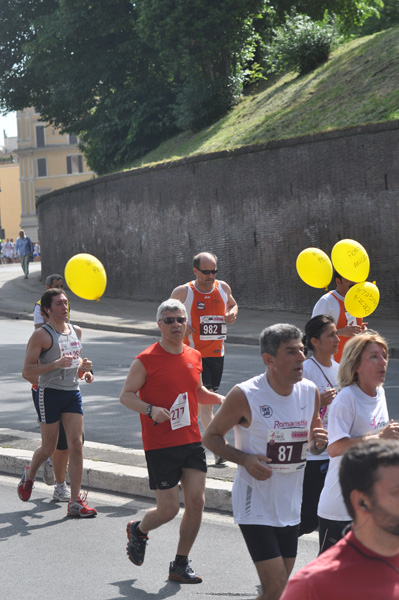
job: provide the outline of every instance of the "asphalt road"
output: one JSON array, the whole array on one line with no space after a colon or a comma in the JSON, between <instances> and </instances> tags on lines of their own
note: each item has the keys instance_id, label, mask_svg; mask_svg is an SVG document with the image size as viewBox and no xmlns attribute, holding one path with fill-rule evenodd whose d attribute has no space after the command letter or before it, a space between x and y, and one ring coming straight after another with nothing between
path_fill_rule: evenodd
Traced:
<instances>
[{"instance_id":1,"label":"asphalt road","mask_svg":"<svg viewBox=\"0 0 399 600\"><path fill-rule=\"evenodd\" d=\"M90 385L83 383L81 386L84 404L85 418L85 436L88 441L117 445L129 448L142 449L141 433L138 415L128 410L119 403L119 395L133 358L143 349L156 340L150 336L143 336L93 330L84 330L83 335L83 356L88 356L94 363L95 381ZM38 432L39 428L35 416L28 382L22 379L21 374L27 340L33 331L32 322L0 318L2 334L0 338L0 369L2 385L2 401L0 406L1 426L25 431ZM257 346L227 345L225 363L225 368L220 391L225 394L237 383L261 372L264 368ZM390 416L399 420L399 360L390 360L385 386Z\"/></svg>"},{"instance_id":2,"label":"asphalt road","mask_svg":"<svg viewBox=\"0 0 399 600\"><path fill-rule=\"evenodd\" d=\"M90 505L97 507L98 515L95 519L74 520L66 518L66 505L53 502L49 497L47 485L36 481L33 500L23 504L16 495L17 477L0 475L0 505L1 591L1 597L8 600L69 600L73 598L91 600L118 600L124 598L138 600L157 600L171 598L178 600L200 600L237 598L245 600L253 599L259 592L257 575L238 528L229 515L205 511L201 528L191 554L192 566L204 579L199 585L182 585L167 581L169 563L174 557L182 512L171 522L152 532L148 543L145 562L141 567L134 566L126 557L126 523L139 518L152 505L151 501L125 496L91 492L89 496ZM296 568L302 567L317 555L317 534L301 537Z\"/></svg>"}]
</instances>

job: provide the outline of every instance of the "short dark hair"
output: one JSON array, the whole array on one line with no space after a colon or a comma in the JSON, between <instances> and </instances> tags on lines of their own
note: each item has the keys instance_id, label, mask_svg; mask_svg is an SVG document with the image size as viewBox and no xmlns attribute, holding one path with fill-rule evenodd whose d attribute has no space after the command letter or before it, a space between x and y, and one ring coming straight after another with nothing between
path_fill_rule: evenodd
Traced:
<instances>
[{"instance_id":1,"label":"short dark hair","mask_svg":"<svg viewBox=\"0 0 399 600\"><path fill-rule=\"evenodd\" d=\"M320 337L327 325L335 322L332 316L325 314L315 316L308 321L305 326L305 334L303 342L307 349L314 351L313 343L312 345L311 341L312 338L320 339Z\"/></svg>"},{"instance_id":2,"label":"short dark hair","mask_svg":"<svg viewBox=\"0 0 399 600\"><path fill-rule=\"evenodd\" d=\"M62 294L67 298L65 291L57 288L49 288L42 296L40 302L41 307L41 311L48 317L48 312L44 309L50 309L52 303L53 297L57 296Z\"/></svg>"},{"instance_id":3,"label":"short dark hair","mask_svg":"<svg viewBox=\"0 0 399 600\"><path fill-rule=\"evenodd\" d=\"M302 331L297 327L290 324L275 324L264 329L261 333L259 338L261 354L267 353L276 357L279 346L283 343L287 342L292 339L302 339Z\"/></svg>"},{"instance_id":4,"label":"short dark hair","mask_svg":"<svg viewBox=\"0 0 399 600\"><path fill-rule=\"evenodd\" d=\"M218 260L217 256L214 253L206 251L207 252L202 252L198 254L193 257L193 268L199 269L200 267L200 262L201 258L204 254L208 254L213 257L217 265Z\"/></svg>"},{"instance_id":5,"label":"short dark hair","mask_svg":"<svg viewBox=\"0 0 399 600\"><path fill-rule=\"evenodd\" d=\"M343 276L340 274L334 269L333 272L333 282L335 283L336 278L340 279L341 283L342 282Z\"/></svg>"},{"instance_id":6,"label":"short dark hair","mask_svg":"<svg viewBox=\"0 0 399 600\"><path fill-rule=\"evenodd\" d=\"M373 487L378 478L378 467L399 466L399 442L392 440L381 440L372 440L358 443L349 448L344 454L341 463L339 473L339 479L343 497L348 512L353 520L355 517L355 512L350 499L351 491L356 490L362 492L370 498L373 498Z\"/></svg>"}]
</instances>

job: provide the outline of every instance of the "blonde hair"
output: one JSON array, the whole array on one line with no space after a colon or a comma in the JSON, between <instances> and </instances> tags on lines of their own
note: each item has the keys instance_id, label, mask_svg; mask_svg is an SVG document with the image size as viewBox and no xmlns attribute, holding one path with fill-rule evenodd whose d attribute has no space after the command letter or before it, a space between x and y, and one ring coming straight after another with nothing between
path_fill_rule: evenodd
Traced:
<instances>
[{"instance_id":1,"label":"blonde hair","mask_svg":"<svg viewBox=\"0 0 399 600\"><path fill-rule=\"evenodd\" d=\"M372 330L368 330L363 333L357 335L349 339L345 345L338 373L338 386L341 388L349 386L357 381L357 370L361 362L362 354L368 344L376 343L383 347L386 353L386 357L388 360L388 348L386 340L379 334Z\"/></svg>"}]
</instances>

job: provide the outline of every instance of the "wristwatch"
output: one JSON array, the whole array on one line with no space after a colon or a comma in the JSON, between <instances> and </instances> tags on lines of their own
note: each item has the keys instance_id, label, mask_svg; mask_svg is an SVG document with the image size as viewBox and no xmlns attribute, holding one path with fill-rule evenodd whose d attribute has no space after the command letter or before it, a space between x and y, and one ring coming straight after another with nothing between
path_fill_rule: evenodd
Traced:
<instances>
[{"instance_id":1,"label":"wristwatch","mask_svg":"<svg viewBox=\"0 0 399 600\"><path fill-rule=\"evenodd\" d=\"M151 418L152 418L151 415L153 406L149 404L148 404L145 410L145 414L147 415Z\"/></svg>"}]
</instances>

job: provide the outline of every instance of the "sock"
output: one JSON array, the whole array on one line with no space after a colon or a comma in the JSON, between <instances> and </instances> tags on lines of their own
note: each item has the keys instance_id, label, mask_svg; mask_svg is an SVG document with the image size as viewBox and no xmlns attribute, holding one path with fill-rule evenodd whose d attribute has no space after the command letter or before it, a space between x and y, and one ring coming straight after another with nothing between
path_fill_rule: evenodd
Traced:
<instances>
[{"instance_id":1,"label":"sock","mask_svg":"<svg viewBox=\"0 0 399 600\"><path fill-rule=\"evenodd\" d=\"M188 558L188 556L180 555L176 555L175 560L176 563L180 563L185 562Z\"/></svg>"}]
</instances>

